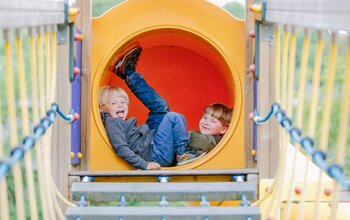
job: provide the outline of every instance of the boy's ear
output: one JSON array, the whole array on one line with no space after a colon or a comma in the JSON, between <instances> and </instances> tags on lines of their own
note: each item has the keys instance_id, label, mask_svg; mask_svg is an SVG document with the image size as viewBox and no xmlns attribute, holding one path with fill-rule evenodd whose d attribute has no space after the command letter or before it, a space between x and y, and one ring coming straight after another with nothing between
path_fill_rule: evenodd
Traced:
<instances>
[{"instance_id":1,"label":"boy's ear","mask_svg":"<svg viewBox=\"0 0 350 220\"><path fill-rule=\"evenodd\" d=\"M224 135L226 132L228 128L227 126L223 126L220 132L221 135Z\"/></svg>"}]
</instances>

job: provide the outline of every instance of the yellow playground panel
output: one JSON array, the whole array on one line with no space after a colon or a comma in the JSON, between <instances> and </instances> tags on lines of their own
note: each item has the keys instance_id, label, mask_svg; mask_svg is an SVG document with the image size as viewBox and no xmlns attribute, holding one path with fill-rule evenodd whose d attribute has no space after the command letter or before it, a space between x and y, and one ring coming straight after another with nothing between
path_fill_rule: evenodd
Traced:
<instances>
[{"instance_id":1,"label":"yellow playground panel","mask_svg":"<svg viewBox=\"0 0 350 220\"><path fill-rule=\"evenodd\" d=\"M199 0L188 1L184 0L154 0L151 5L148 1L139 0L135 1L131 0L114 7L100 17L93 19L92 24L92 80L90 118L90 170L128 170L133 168L115 154L111 146L100 118L98 104L98 92L100 87L104 85L114 85L122 87L128 92L130 99L130 111L129 116L135 116L140 124L145 122L148 113L144 106L131 94L124 84L113 72L114 58L127 46L131 44L139 44L144 48L136 70L142 72L144 77L168 102L172 111L180 112L187 118L189 130L198 129L198 123L205 106L214 102L221 102L234 107L234 114L228 131L217 147L205 156L190 164L169 168L170 169L201 169L244 168L244 136L243 85L242 78L244 74L244 21L236 19L218 7L205 1Z\"/></svg>"}]
</instances>

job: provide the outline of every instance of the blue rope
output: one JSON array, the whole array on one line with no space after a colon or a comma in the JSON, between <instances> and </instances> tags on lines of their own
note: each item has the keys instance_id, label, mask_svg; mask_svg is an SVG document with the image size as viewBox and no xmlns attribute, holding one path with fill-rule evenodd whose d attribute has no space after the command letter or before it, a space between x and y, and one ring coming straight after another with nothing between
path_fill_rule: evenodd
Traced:
<instances>
[{"instance_id":1,"label":"blue rope","mask_svg":"<svg viewBox=\"0 0 350 220\"><path fill-rule=\"evenodd\" d=\"M259 113L257 109L254 110L254 117L253 121L257 124L261 124L261 123L265 122L270 119L271 116L280 109L280 105L277 103L276 103L272 105L270 110L268 114L263 118L259 116Z\"/></svg>"},{"instance_id":2,"label":"blue rope","mask_svg":"<svg viewBox=\"0 0 350 220\"><path fill-rule=\"evenodd\" d=\"M286 116L285 112L281 108L274 113L277 120L282 126L290 135L292 140L299 143L306 152L308 154L311 156L313 162L320 168L324 171L332 178L346 188L350 189L350 184L345 180L347 179L344 175L343 169L339 164L334 164L328 165L326 161L327 157L326 153L319 149L314 149L314 141L309 137L303 137L300 129L296 127L293 127L291 119Z\"/></svg>"},{"instance_id":3,"label":"blue rope","mask_svg":"<svg viewBox=\"0 0 350 220\"><path fill-rule=\"evenodd\" d=\"M328 165L326 161L327 157L326 153L318 149L314 149L314 142L312 138L307 136L303 137L302 132L299 128L293 127L292 120L288 117L286 115L285 111L281 108L279 103L274 103L271 107L270 111L268 113L264 118L260 117L257 109L254 110L254 117L253 121L257 124L263 123L267 121L274 115L279 124L290 134L292 140L300 144L307 154L311 156L312 160L317 166L323 170L332 178L345 187L350 189L350 183L346 182L346 178L344 175L343 169L340 165L336 164Z\"/></svg>"},{"instance_id":4,"label":"blue rope","mask_svg":"<svg viewBox=\"0 0 350 220\"><path fill-rule=\"evenodd\" d=\"M14 164L15 164L23 158L25 153L32 149L35 145L35 142L41 138L41 137L52 124L56 118L56 113L59 113L60 116L66 120L69 119L68 121L72 122L74 121L73 110L71 110L71 113L67 116L62 113L56 103L53 103L50 109L46 112L46 116L40 119L40 124L36 125L33 130L33 136L26 136L23 140L22 144L16 147L11 150L10 158L7 159L3 157L0 161L0 182L3 177L7 176Z\"/></svg>"}]
</instances>

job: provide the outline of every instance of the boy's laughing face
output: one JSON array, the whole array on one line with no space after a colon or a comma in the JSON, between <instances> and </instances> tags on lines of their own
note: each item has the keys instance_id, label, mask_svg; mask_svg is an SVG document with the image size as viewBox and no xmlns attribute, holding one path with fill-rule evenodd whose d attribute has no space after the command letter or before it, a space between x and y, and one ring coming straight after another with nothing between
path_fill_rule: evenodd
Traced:
<instances>
[{"instance_id":1,"label":"boy's laughing face","mask_svg":"<svg viewBox=\"0 0 350 220\"><path fill-rule=\"evenodd\" d=\"M128 112L128 104L126 99L122 97L118 96L110 99L108 103L107 103L101 108L103 112L107 112L108 113L113 117L116 117L125 120L127 116Z\"/></svg>"},{"instance_id":2,"label":"boy's laughing face","mask_svg":"<svg viewBox=\"0 0 350 220\"><path fill-rule=\"evenodd\" d=\"M221 135L225 134L225 133L227 130L227 126L223 126L221 122L216 118L207 114L204 114L199 123L199 127L201 134Z\"/></svg>"}]
</instances>

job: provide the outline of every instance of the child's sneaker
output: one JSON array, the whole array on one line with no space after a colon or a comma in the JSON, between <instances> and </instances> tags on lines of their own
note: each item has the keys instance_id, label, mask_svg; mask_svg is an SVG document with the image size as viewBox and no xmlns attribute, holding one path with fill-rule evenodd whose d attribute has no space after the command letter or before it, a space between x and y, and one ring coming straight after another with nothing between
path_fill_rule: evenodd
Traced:
<instances>
[{"instance_id":1,"label":"child's sneaker","mask_svg":"<svg viewBox=\"0 0 350 220\"><path fill-rule=\"evenodd\" d=\"M120 78L125 79L130 75L135 72L135 70L139 57L141 53L142 49L140 46L138 46L128 51L124 54L122 54L122 57L118 60L116 65L115 68L115 72Z\"/></svg>"},{"instance_id":2,"label":"child's sneaker","mask_svg":"<svg viewBox=\"0 0 350 220\"><path fill-rule=\"evenodd\" d=\"M177 164L178 165L183 165L194 161L204 156L206 153L205 151L196 149L189 147L188 146L184 154L178 155L176 156Z\"/></svg>"}]
</instances>

